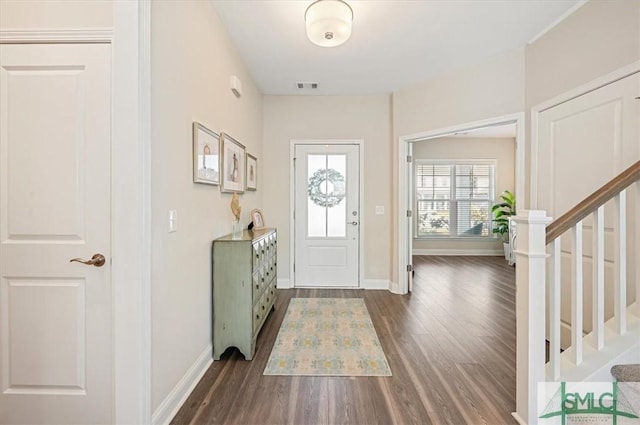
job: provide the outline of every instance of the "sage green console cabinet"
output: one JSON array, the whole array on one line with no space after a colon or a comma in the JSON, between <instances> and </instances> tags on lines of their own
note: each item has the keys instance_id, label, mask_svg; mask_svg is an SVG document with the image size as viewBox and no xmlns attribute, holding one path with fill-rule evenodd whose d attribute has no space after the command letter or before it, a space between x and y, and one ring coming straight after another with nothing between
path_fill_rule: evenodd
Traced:
<instances>
[{"instance_id":1,"label":"sage green console cabinet","mask_svg":"<svg viewBox=\"0 0 640 425\"><path fill-rule=\"evenodd\" d=\"M237 347L247 360L251 360L255 352L257 336L271 310L275 308L277 264L277 234L275 229L245 230L240 239L233 239L231 234L213 241L212 257L213 268L213 356L217 361L228 347Z\"/></svg>"}]
</instances>

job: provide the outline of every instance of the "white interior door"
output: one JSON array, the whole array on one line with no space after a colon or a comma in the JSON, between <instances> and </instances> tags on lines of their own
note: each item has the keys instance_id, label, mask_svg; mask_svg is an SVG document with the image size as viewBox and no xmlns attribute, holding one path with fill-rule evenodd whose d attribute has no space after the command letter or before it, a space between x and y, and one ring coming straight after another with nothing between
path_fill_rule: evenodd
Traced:
<instances>
[{"instance_id":1,"label":"white interior door","mask_svg":"<svg viewBox=\"0 0 640 425\"><path fill-rule=\"evenodd\" d=\"M594 191L638 160L639 156L638 111L639 102L635 99L640 89L640 72L541 112L538 119L537 192L537 208L547 210L554 218L564 213Z\"/></svg>"},{"instance_id":2,"label":"white interior door","mask_svg":"<svg viewBox=\"0 0 640 425\"><path fill-rule=\"evenodd\" d=\"M298 144L295 147L295 226L294 281L296 287L359 287L360 210L359 205L359 146L343 144L314 145Z\"/></svg>"},{"instance_id":3,"label":"white interior door","mask_svg":"<svg viewBox=\"0 0 640 425\"><path fill-rule=\"evenodd\" d=\"M640 102L634 98L640 93L640 73L630 76L565 102L541 112L538 119L537 196L534 200L537 209L546 210L551 217L557 218L618 174L640 159L640 133L639 128ZM584 327L585 331L591 331L592 279L592 246L590 242L592 235L593 221L590 215L584 221ZM605 293L613 294L613 247L615 231L614 211L612 201L605 205ZM562 321L570 324L571 237L562 237ZM628 192L627 200L628 234L633 236L635 226L639 225L634 190ZM628 259L638 258L638 247L634 247L634 238L629 237L627 248ZM610 317L613 311L613 297L606 295L605 300L605 316ZM570 343L570 334L568 326L563 326L562 347L567 348ZM629 267L628 282L635 282L634 269ZM633 299L634 285L628 285L628 300Z\"/></svg>"},{"instance_id":4,"label":"white interior door","mask_svg":"<svg viewBox=\"0 0 640 425\"><path fill-rule=\"evenodd\" d=\"M110 204L111 48L109 44L24 45L4 44L0 49L0 424L29 423L112 423L112 358L110 256ZM91 259L96 254L102 254L107 260L102 266L69 261L74 258Z\"/></svg>"}]
</instances>

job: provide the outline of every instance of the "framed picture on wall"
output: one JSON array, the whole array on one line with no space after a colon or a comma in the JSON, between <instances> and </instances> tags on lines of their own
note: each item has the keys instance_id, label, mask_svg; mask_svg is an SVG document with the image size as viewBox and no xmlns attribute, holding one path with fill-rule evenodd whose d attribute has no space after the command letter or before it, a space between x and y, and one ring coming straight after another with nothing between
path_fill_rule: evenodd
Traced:
<instances>
[{"instance_id":1,"label":"framed picture on wall","mask_svg":"<svg viewBox=\"0 0 640 425\"><path fill-rule=\"evenodd\" d=\"M227 134L222 132L221 137L221 157L222 167L221 165L222 181L221 188L222 192L228 192L243 193L245 188L245 146L240 143Z\"/></svg>"},{"instance_id":2,"label":"framed picture on wall","mask_svg":"<svg viewBox=\"0 0 640 425\"><path fill-rule=\"evenodd\" d=\"M214 185L220 185L220 165L219 161L220 145L220 138L218 134L210 130L203 125L197 122L193 122L193 182Z\"/></svg>"},{"instance_id":3,"label":"framed picture on wall","mask_svg":"<svg viewBox=\"0 0 640 425\"><path fill-rule=\"evenodd\" d=\"M246 157L246 190L253 191L257 190L257 158L247 152Z\"/></svg>"}]
</instances>

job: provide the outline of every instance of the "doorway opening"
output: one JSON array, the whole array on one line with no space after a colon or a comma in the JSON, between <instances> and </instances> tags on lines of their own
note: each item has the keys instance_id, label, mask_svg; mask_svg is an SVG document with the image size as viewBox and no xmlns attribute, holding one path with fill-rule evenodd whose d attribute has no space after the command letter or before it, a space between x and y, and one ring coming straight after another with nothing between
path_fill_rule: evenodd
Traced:
<instances>
[{"instance_id":1,"label":"doorway opening","mask_svg":"<svg viewBox=\"0 0 640 425\"><path fill-rule=\"evenodd\" d=\"M515 140L514 166L516 199L524 199L524 112L512 115L463 124L441 129L400 137L398 148L398 220L397 224L398 240L398 285L395 292L402 294L410 292L412 288L413 267L412 263L415 214L413 202L414 198L414 164L413 160L414 144L418 142L439 139L445 137L470 136L485 133L511 131L511 135Z\"/></svg>"}]
</instances>

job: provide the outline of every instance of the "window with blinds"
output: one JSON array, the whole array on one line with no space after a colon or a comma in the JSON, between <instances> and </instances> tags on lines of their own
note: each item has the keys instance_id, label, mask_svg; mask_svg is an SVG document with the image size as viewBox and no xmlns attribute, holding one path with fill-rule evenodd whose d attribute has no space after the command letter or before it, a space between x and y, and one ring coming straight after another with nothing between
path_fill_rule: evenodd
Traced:
<instances>
[{"instance_id":1,"label":"window with blinds","mask_svg":"<svg viewBox=\"0 0 640 425\"><path fill-rule=\"evenodd\" d=\"M452 161L441 161L435 162L418 160L415 164L415 193L416 211L415 236L419 238L438 237L491 237L491 206L494 202L494 187L495 161L460 162Z\"/></svg>"}]
</instances>

